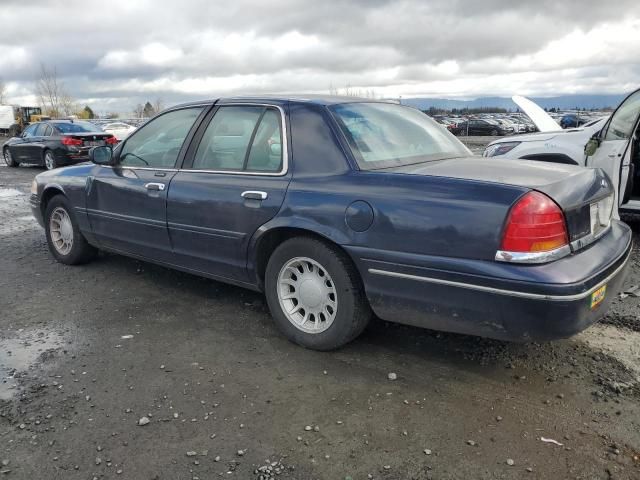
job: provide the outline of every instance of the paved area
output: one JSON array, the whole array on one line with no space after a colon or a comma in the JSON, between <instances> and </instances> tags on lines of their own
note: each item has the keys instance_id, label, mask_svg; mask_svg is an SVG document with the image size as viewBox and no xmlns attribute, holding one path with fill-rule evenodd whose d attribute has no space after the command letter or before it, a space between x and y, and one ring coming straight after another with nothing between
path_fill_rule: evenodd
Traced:
<instances>
[{"instance_id":1,"label":"paved area","mask_svg":"<svg viewBox=\"0 0 640 480\"><path fill-rule=\"evenodd\" d=\"M517 345L376 322L358 340L338 351L324 354L305 350L285 341L273 326L262 295L114 255L104 254L96 261L80 268L57 265L47 250L43 232L31 219L28 203L29 185L38 168L0 166L0 477L4 479L202 479L221 478L369 479L640 479L640 341L639 298L632 295L616 300L606 321L569 340L545 344ZM639 256L637 250L627 288L640 284Z\"/></svg>"}]
</instances>

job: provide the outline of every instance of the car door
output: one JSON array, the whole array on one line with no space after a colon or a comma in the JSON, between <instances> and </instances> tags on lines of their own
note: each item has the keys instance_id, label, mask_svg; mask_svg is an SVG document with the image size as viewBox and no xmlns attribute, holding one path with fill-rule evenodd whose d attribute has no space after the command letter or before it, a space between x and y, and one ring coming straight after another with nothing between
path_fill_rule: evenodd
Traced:
<instances>
[{"instance_id":1,"label":"car door","mask_svg":"<svg viewBox=\"0 0 640 480\"><path fill-rule=\"evenodd\" d=\"M30 150L32 147L32 142L38 125L37 123L29 125L17 140L9 146L14 160L27 162L32 161L30 158Z\"/></svg>"},{"instance_id":2,"label":"car door","mask_svg":"<svg viewBox=\"0 0 640 480\"><path fill-rule=\"evenodd\" d=\"M167 206L167 220L171 241L180 265L218 277L242 282L249 281L246 267L248 244L255 231L276 215L282 205L291 176L288 167L288 156L285 107L268 105L229 105L218 107L202 125L188 152L184 167L173 177L169 187Z\"/></svg>"},{"instance_id":3,"label":"car door","mask_svg":"<svg viewBox=\"0 0 640 480\"><path fill-rule=\"evenodd\" d=\"M93 233L100 244L104 247L164 262L171 262L171 248L166 222L166 200L169 183L176 172L176 164L184 154L188 137L207 106L199 105L170 110L151 120L119 146L114 152L115 166L95 166L87 186L87 213Z\"/></svg>"},{"instance_id":4,"label":"car door","mask_svg":"<svg viewBox=\"0 0 640 480\"><path fill-rule=\"evenodd\" d=\"M627 186L631 167L631 153L630 144L634 134L637 129L640 116L640 89L627 97L618 107L610 118L608 122L599 134L599 145L594 154L586 158L586 166L601 168L607 173L614 184L614 188L618 198L617 204L620 205L625 197L625 190Z\"/></svg>"},{"instance_id":5,"label":"car door","mask_svg":"<svg viewBox=\"0 0 640 480\"><path fill-rule=\"evenodd\" d=\"M39 123L34 136L31 141L30 150L29 154L34 162L44 162L44 158L43 154L49 143L52 132L52 127L45 123Z\"/></svg>"}]
</instances>

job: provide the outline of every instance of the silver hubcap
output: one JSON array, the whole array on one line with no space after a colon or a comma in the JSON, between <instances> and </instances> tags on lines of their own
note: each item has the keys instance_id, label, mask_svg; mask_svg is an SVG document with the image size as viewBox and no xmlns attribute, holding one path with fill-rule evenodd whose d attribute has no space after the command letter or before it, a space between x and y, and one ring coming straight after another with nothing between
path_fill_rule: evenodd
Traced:
<instances>
[{"instance_id":1,"label":"silver hubcap","mask_svg":"<svg viewBox=\"0 0 640 480\"><path fill-rule=\"evenodd\" d=\"M49 224L52 243L57 251L62 255L68 255L73 247L73 228L70 217L65 209L58 207L52 213Z\"/></svg>"},{"instance_id":2,"label":"silver hubcap","mask_svg":"<svg viewBox=\"0 0 640 480\"><path fill-rule=\"evenodd\" d=\"M297 257L287 262L282 268L278 276L278 296L280 305L285 315L294 326L305 333L317 334L326 331L332 324L335 319L338 306L338 300L334 282L324 267L314 260L304 257Z\"/></svg>"},{"instance_id":3,"label":"silver hubcap","mask_svg":"<svg viewBox=\"0 0 640 480\"><path fill-rule=\"evenodd\" d=\"M53 155L49 152L48 151L45 155L45 165L48 170L52 170L54 167L54 160Z\"/></svg>"},{"instance_id":4,"label":"silver hubcap","mask_svg":"<svg viewBox=\"0 0 640 480\"><path fill-rule=\"evenodd\" d=\"M7 147L4 151L4 157L5 163L9 166L11 165L12 161L10 150Z\"/></svg>"}]
</instances>

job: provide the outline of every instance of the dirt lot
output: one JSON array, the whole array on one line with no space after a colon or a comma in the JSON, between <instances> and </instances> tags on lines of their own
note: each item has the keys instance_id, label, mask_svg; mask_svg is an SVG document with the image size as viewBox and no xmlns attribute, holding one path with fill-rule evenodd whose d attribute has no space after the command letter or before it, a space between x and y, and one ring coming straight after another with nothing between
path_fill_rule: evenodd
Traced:
<instances>
[{"instance_id":1,"label":"dirt lot","mask_svg":"<svg viewBox=\"0 0 640 480\"><path fill-rule=\"evenodd\" d=\"M212 478L379 479L640 479L640 339L639 298L632 295L616 301L607 320L572 339L548 344L516 345L375 322L361 338L337 352L319 353L296 347L282 338L273 326L261 295L114 255L103 255L92 264L73 268L55 263L48 252L42 230L32 220L28 205L29 184L39 169L0 167L0 174L0 437L0 479L208 479ZM627 287L640 284L640 256L636 250Z\"/></svg>"}]
</instances>

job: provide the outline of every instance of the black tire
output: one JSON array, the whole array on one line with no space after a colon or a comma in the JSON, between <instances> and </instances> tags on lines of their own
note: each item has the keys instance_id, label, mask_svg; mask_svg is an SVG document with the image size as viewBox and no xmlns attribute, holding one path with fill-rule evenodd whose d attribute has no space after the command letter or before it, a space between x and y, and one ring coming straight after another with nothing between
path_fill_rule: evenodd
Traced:
<instances>
[{"instance_id":1,"label":"black tire","mask_svg":"<svg viewBox=\"0 0 640 480\"><path fill-rule=\"evenodd\" d=\"M350 259L339 249L327 243L311 237L295 237L284 242L275 249L269 260L265 275L265 294L271 312L277 326L289 340L310 349L324 351L336 349L346 344L361 334L369 322L372 315L358 271ZM307 333L295 326L288 318L281 307L278 295L278 277L283 266L296 257L306 257L320 264L328 274L335 285L337 304L334 320L328 328L320 333Z\"/></svg>"},{"instance_id":2,"label":"black tire","mask_svg":"<svg viewBox=\"0 0 640 480\"><path fill-rule=\"evenodd\" d=\"M494 131L493 129L490 133L491 136L498 136L498 131L494 129Z\"/></svg>"},{"instance_id":3,"label":"black tire","mask_svg":"<svg viewBox=\"0 0 640 480\"><path fill-rule=\"evenodd\" d=\"M62 195L56 195L48 203L44 217L45 231L49 249L56 260L61 263L68 265L77 265L86 263L93 259L97 253L97 249L89 244L81 233L79 229L71 207L67 199ZM56 210L61 210L67 213L70 220L72 229L72 246L68 252L62 252L53 242L51 229L52 225L51 218Z\"/></svg>"},{"instance_id":4,"label":"black tire","mask_svg":"<svg viewBox=\"0 0 640 480\"><path fill-rule=\"evenodd\" d=\"M10 152L9 147L5 147L4 151L3 152L3 157L5 162L8 167L17 167L19 164L13 157Z\"/></svg>"},{"instance_id":5,"label":"black tire","mask_svg":"<svg viewBox=\"0 0 640 480\"><path fill-rule=\"evenodd\" d=\"M42 159L44 167L48 170L52 170L58 168L58 164L55 158L55 156L51 150L45 150L43 153Z\"/></svg>"}]
</instances>

